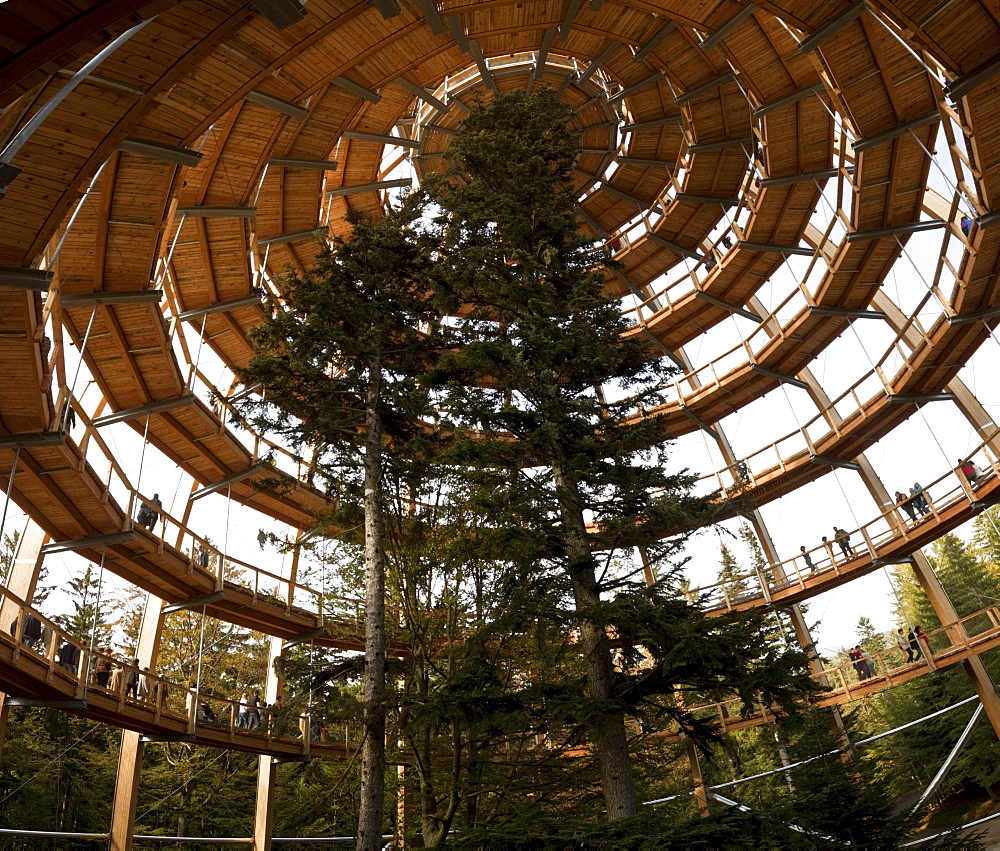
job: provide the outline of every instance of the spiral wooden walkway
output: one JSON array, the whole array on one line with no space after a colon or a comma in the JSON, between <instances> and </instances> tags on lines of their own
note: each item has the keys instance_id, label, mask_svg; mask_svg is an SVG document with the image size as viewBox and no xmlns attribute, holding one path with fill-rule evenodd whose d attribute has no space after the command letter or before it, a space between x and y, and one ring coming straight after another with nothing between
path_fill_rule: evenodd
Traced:
<instances>
[{"instance_id":1,"label":"spiral wooden walkway","mask_svg":"<svg viewBox=\"0 0 1000 851\"><path fill-rule=\"evenodd\" d=\"M671 402L651 415L673 436L707 428L788 382L811 390L808 368L855 321L887 321L895 338L869 372L833 401L818 397L815 420L711 475L734 514L788 495L858 455L948 388L1000 320L1000 18L994 4L973 0L954 7L916 2L713 1L694 8L677 0L517 2L297 0L12 0L0 6L0 348L7 379L0 393L0 481L13 475L12 498L54 539L171 603L204 599L208 614L291 641L308 634L329 647L358 647L356 619L324 617L319 595L297 585L296 608L273 599L291 589L278 574L228 560L185 518L165 518L156 537L134 527L130 519L143 499L101 438L101 426L118 417L143 434L207 493L222 492L282 523L308 531L327 505L302 460L230 426L223 401L233 388L211 386L181 329L189 326L228 365L246 363L248 329L260 320L259 287L281 292L281 270L306 268L327 237L345 233L347 210L377 213L400 179L393 168L408 151L415 175L432 168L475 97L492 91L549 84L574 107L583 151L575 167L582 227L614 247L620 266L607 280L652 351L682 365ZM711 611L794 604L910 554L998 499L996 474L972 492L951 475L934 484L933 514L913 525L888 511L854 533L857 558L818 563L812 575L790 559L775 577L753 577L734 599L723 586L703 590ZM910 315L892 313L879 286L909 243L940 238L941 266L927 275L928 298ZM35 698L66 700L80 685L5 639L0 642L0 682ZM150 719L150 709L95 693L85 711L119 726L170 736L191 719ZM739 346L704 363L691 364L682 348L732 316L754 323ZM762 289L791 256L805 258L809 268L795 291L768 312ZM927 187L940 127L962 181L948 198ZM103 398L85 408L73 395L69 348L81 352ZM977 641L937 650L934 664L949 664L995 645L986 626ZM916 666L829 695L836 702L926 671ZM199 728L200 741L242 748L242 734ZM65 434L65 405L72 400L82 423ZM277 491L254 486L276 476L286 483ZM215 570L200 566L199 549L213 553ZM108 52L92 69L84 65L105 46ZM909 48L924 52L930 74ZM738 723L720 708L724 727Z\"/></svg>"}]
</instances>

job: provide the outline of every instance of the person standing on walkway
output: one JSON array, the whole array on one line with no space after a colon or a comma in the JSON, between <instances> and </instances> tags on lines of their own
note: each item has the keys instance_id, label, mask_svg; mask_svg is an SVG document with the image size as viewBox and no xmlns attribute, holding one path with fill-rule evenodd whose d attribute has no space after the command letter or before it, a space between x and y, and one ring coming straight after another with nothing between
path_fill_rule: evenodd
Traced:
<instances>
[{"instance_id":1,"label":"person standing on walkway","mask_svg":"<svg viewBox=\"0 0 1000 851\"><path fill-rule=\"evenodd\" d=\"M826 536L822 536L822 544L826 551L831 565L835 565L835 559L833 547L831 543Z\"/></svg>"},{"instance_id":2,"label":"person standing on walkway","mask_svg":"<svg viewBox=\"0 0 1000 851\"><path fill-rule=\"evenodd\" d=\"M894 496L896 505L902 507L909 517L911 523L916 521L916 510L911 499L902 493L897 491Z\"/></svg>"},{"instance_id":3,"label":"person standing on walkway","mask_svg":"<svg viewBox=\"0 0 1000 851\"><path fill-rule=\"evenodd\" d=\"M67 640L63 645L59 652L59 664L69 673L75 676L77 674L80 655L80 649L73 643Z\"/></svg>"},{"instance_id":4,"label":"person standing on walkway","mask_svg":"<svg viewBox=\"0 0 1000 851\"><path fill-rule=\"evenodd\" d=\"M144 667L138 677L136 693L136 698L144 702L148 700L150 695L149 668Z\"/></svg>"},{"instance_id":5,"label":"person standing on walkway","mask_svg":"<svg viewBox=\"0 0 1000 851\"><path fill-rule=\"evenodd\" d=\"M249 720L248 729L255 729L259 727L261 723L261 715L260 708L264 704L260 696L259 690L255 690L249 700Z\"/></svg>"},{"instance_id":6,"label":"person standing on walkway","mask_svg":"<svg viewBox=\"0 0 1000 851\"><path fill-rule=\"evenodd\" d=\"M103 655L96 655L93 664L93 669L97 685L103 688L107 688L111 678L113 665L109 659L104 654L110 652L110 648L103 648L98 648L98 653Z\"/></svg>"},{"instance_id":7,"label":"person standing on walkway","mask_svg":"<svg viewBox=\"0 0 1000 851\"><path fill-rule=\"evenodd\" d=\"M915 660L914 652L907 637L904 633L902 627L897 630L897 645L899 648L901 653L905 654L904 664L914 662Z\"/></svg>"},{"instance_id":8,"label":"person standing on walkway","mask_svg":"<svg viewBox=\"0 0 1000 851\"><path fill-rule=\"evenodd\" d=\"M907 634L908 643L915 660L924 656L924 651L918 640L917 634L915 632L911 627ZM919 631L919 627L915 628Z\"/></svg>"},{"instance_id":9,"label":"person standing on walkway","mask_svg":"<svg viewBox=\"0 0 1000 851\"><path fill-rule=\"evenodd\" d=\"M131 696L136 699L140 677L139 668L139 659L133 659L132 664L127 673L125 687L125 697Z\"/></svg>"},{"instance_id":10,"label":"person standing on walkway","mask_svg":"<svg viewBox=\"0 0 1000 851\"><path fill-rule=\"evenodd\" d=\"M915 482L910 491L914 507L922 516L929 513L930 509L926 493L920 484Z\"/></svg>"},{"instance_id":11,"label":"person standing on walkway","mask_svg":"<svg viewBox=\"0 0 1000 851\"><path fill-rule=\"evenodd\" d=\"M854 554L849 538L848 534L845 530L834 527L834 539L839 545L846 559L847 558L852 558Z\"/></svg>"},{"instance_id":12,"label":"person standing on walkway","mask_svg":"<svg viewBox=\"0 0 1000 851\"><path fill-rule=\"evenodd\" d=\"M858 644L855 649L857 655L859 659L859 667L864 673L863 679L871 678L875 675L874 662L871 656Z\"/></svg>"},{"instance_id":13,"label":"person standing on walkway","mask_svg":"<svg viewBox=\"0 0 1000 851\"><path fill-rule=\"evenodd\" d=\"M249 697L248 693L244 692L241 697L238 703L237 728L249 728L250 721L249 708Z\"/></svg>"},{"instance_id":14,"label":"person standing on walkway","mask_svg":"<svg viewBox=\"0 0 1000 851\"><path fill-rule=\"evenodd\" d=\"M811 556L804 545L799 547L805 564L808 569L810 573L814 572L816 568L812 561Z\"/></svg>"},{"instance_id":15,"label":"person standing on walkway","mask_svg":"<svg viewBox=\"0 0 1000 851\"><path fill-rule=\"evenodd\" d=\"M924 658L929 660L929 646L926 635L920 629L919 625L914 625L914 631L915 637L919 648Z\"/></svg>"}]
</instances>

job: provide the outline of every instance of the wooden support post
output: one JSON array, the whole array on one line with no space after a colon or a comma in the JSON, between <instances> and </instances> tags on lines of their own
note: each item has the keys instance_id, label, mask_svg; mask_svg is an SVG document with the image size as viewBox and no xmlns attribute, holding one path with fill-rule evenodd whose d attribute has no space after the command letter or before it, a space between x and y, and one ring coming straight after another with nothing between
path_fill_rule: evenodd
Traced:
<instances>
[{"instance_id":1,"label":"wooden support post","mask_svg":"<svg viewBox=\"0 0 1000 851\"><path fill-rule=\"evenodd\" d=\"M697 749L691 739L686 739L686 754L688 759L694 785L694 793L698 806L700 815L704 818L708 818L710 814L708 797L700 765Z\"/></svg>"},{"instance_id":2,"label":"wooden support post","mask_svg":"<svg viewBox=\"0 0 1000 851\"><path fill-rule=\"evenodd\" d=\"M131 730L123 730L116 782L116 790L113 804L109 851L128 851L132 849L134 824L144 751L144 744L139 733Z\"/></svg>"},{"instance_id":3,"label":"wooden support post","mask_svg":"<svg viewBox=\"0 0 1000 851\"><path fill-rule=\"evenodd\" d=\"M959 623L959 616L935 572L921 550L913 554L913 570L924 592L930 601L939 620L944 624L955 623L956 625L948 630L949 636L953 644L961 644L969 639L963 624ZM1000 738L1000 697L997 693L996 688L978 655L973 655L963 662L963 666L980 699L996 735Z\"/></svg>"},{"instance_id":4,"label":"wooden support post","mask_svg":"<svg viewBox=\"0 0 1000 851\"><path fill-rule=\"evenodd\" d=\"M274 817L273 796L272 791L275 786L277 765L272 757L267 755L259 755L258 760L258 767L257 788L253 842L253 851L270 851L272 844Z\"/></svg>"},{"instance_id":5,"label":"wooden support post","mask_svg":"<svg viewBox=\"0 0 1000 851\"><path fill-rule=\"evenodd\" d=\"M274 793L277 765L271 756L262 754L258 758L258 770L253 841L253 851L269 851L272 843L274 816ZM271 707L284 687L284 681L275 673L274 662L282 653L282 642L281 638L271 637L268 656L269 663L265 687L265 702ZM269 717L266 722L273 724L274 719Z\"/></svg>"},{"instance_id":6,"label":"wooden support post","mask_svg":"<svg viewBox=\"0 0 1000 851\"><path fill-rule=\"evenodd\" d=\"M7 582L7 588L12 594L31 605L43 560L42 548L48 541L48 535L30 518L20 536ZM15 601L4 598L0 608L0 628L7 629L11 620L17 616L19 608Z\"/></svg>"},{"instance_id":7,"label":"wooden support post","mask_svg":"<svg viewBox=\"0 0 1000 851\"><path fill-rule=\"evenodd\" d=\"M276 782L276 764L270 756L261 755L258 760L258 773L254 823L253 846L254 851L270 851L272 844L274 813L274 793ZM274 662L282 653L282 643L281 639L272 637L269 648L264 700L271 707L284 689L284 682L275 671ZM301 547L296 546L293 552L290 570L286 603L290 606L293 602ZM311 731L307 729L303 734L304 745L307 749ZM322 605L322 601L316 601L317 606Z\"/></svg>"},{"instance_id":8,"label":"wooden support post","mask_svg":"<svg viewBox=\"0 0 1000 851\"><path fill-rule=\"evenodd\" d=\"M953 378L945 388L954 395L955 404L970 423L976 427L981 439L988 441L988 445L997 457L1000 457L1000 429L976 397L968 388L961 379ZM873 307L885 313L888 323L896 333L901 333L901 341L913 351L922 341L922 337L917 329L884 291L880 290L875 295L872 302Z\"/></svg>"},{"instance_id":9,"label":"wooden support post","mask_svg":"<svg viewBox=\"0 0 1000 851\"><path fill-rule=\"evenodd\" d=\"M408 828L410 821L410 799L407 786L407 766L401 762L397 767L397 778L396 827L393 839L393 848L400 849L407 849Z\"/></svg>"},{"instance_id":10,"label":"wooden support post","mask_svg":"<svg viewBox=\"0 0 1000 851\"><path fill-rule=\"evenodd\" d=\"M112 808L109 851L129 851L132 847L136 806L141 776L144 745L138 732L125 729L122 735L115 794ZM140 667L148 667L150 673L154 673L158 657L163 621L163 601L151 594L147 595L135 657L139 659Z\"/></svg>"},{"instance_id":11,"label":"wooden support post","mask_svg":"<svg viewBox=\"0 0 1000 851\"><path fill-rule=\"evenodd\" d=\"M35 523L29 519L19 538L8 578L7 587L10 592L29 603L32 601L43 560L42 548L48 540L47 534ZM0 629L8 629L10 624L18 615L20 608L14 601L4 597L0 606ZM0 755L2 755L6 737L9 708L6 702L6 694L0 691Z\"/></svg>"},{"instance_id":12,"label":"wooden support post","mask_svg":"<svg viewBox=\"0 0 1000 851\"><path fill-rule=\"evenodd\" d=\"M1000 429L986 410L976 397L961 380L956 378L947 384L947 389L954 394L954 400L955 404L966 418L977 430L980 440L986 441L987 445L996 457L1000 458Z\"/></svg>"},{"instance_id":13,"label":"wooden support post","mask_svg":"<svg viewBox=\"0 0 1000 851\"><path fill-rule=\"evenodd\" d=\"M805 619L798 604L793 604L789 609L789 616L797 642L806 653L810 670L814 674L821 674L824 665L815 650L814 643ZM781 581L786 578L780 565L781 561L760 511L755 509L751 515L751 524L769 563L775 566L776 580ZM732 465L738 460L720 424L716 423L711 430L726 463ZM846 751L851 745L838 706L832 706L831 713L833 728ZM811 394L814 388L826 398L821 386L807 370L796 376L807 385ZM761 316L768 316L769 312L755 296L747 304ZM773 333L781 327L772 319L764 322L763 327ZM678 354L690 371L690 363L682 349ZM767 578L762 576L761 581L765 599L769 599L768 590L764 585ZM821 685L828 685L824 676L820 678ZM696 387L700 384L695 378L691 383ZM704 804L707 812L707 797ZM817 397L817 404L823 408Z\"/></svg>"}]
</instances>

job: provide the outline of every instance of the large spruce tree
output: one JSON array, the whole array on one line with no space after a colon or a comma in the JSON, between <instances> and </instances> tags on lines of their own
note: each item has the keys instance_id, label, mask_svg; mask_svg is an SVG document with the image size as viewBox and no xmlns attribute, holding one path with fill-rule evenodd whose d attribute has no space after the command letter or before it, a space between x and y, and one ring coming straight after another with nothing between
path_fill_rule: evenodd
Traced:
<instances>
[{"instance_id":1,"label":"large spruce tree","mask_svg":"<svg viewBox=\"0 0 1000 851\"><path fill-rule=\"evenodd\" d=\"M576 632L585 685L576 716L587 730L596 756L607 815L611 820L636 814L638 806L625 717L644 706L679 720L688 720L669 697L676 686L718 693L724 681L748 697L759 688L776 698L799 669L798 687L809 688L802 674L804 658L786 659L740 645L740 638L752 643L763 626L751 615L745 632L725 618L708 627L699 611L662 587L647 591L627 562L631 548L641 544L660 562L675 552L681 540L669 536L703 523L709 504L690 495L692 476L664 471L665 434L655 419L640 414L664 402L662 392L673 371L630 335L618 301L604 292L610 257L579 230L571 175L578 148L570 128L571 112L551 92L502 94L473 111L451 146L452 171L424 182L424 196L437 214L429 229L438 247L432 283L443 305L450 297L452 343L430 375L444 432L452 436L447 461L476 479L465 506L504 532L498 557L511 565L507 577L549 595L553 618ZM615 650L608 635L616 635L621 647Z\"/></svg>"}]
</instances>

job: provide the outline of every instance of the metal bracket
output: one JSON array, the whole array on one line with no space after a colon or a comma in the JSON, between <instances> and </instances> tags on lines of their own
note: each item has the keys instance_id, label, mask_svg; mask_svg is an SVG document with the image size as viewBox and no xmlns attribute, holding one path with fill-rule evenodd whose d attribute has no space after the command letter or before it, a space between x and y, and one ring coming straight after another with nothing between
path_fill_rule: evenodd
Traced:
<instances>
[{"instance_id":1,"label":"metal bracket","mask_svg":"<svg viewBox=\"0 0 1000 851\"><path fill-rule=\"evenodd\" d=\"M163 735L154 734L150 735L142 735L139 740L145 743L170 743L174 742L191 743L196 742L196 735L192 734L179 734L175 735L165 734Z\"/></svg>"},{"instance_id":2,"label":"metal bracket","mask_svg":"<svg viewBox=\"0 0 1000 851\"><path fill-rule=\"evenodd\" d=\"M10 706L21 707L31 707L61 709L85 709L88 705L86 700L70 699L46 699L22 697L12 697L8 696L5 703Z\"/></svg>"},{"instance_id":3,"label":"metal bracket","mask_svg":"<svg viewBox=\"0 0 1000 851\"><path fill-rule=\"evenodd\" d=\"M309 755L283 755L281 756L272 756L272 759L275 764L292 763L302 763L311 761L312 757Z\"/></svg>"},{"instance_id":4,"label":"metal bracket","mask_svg":"<svg viewBox=\"0 0 1000 851\"><path fill-rule=\"evenodd\" d=\"M316 628L300 635L294 637L286 641L282 642L282 652L293 647L310 641L325 634L326 631L324 626L320 626Z\"/></svg>"},{"instance_id":5,"label":"metal bracket","mask_svg":"<svg viewBox=\"0 0 1000 851\"><path fill-rule=\"evenodd\" d=\"M856 462L844 460L816 454L810 454L810 460L817 463L825 464L832 467L837 467L859 471L861 470L861 466Z\"/></svg>"},{"instance_id":6,"label":"metal bracket","mask_svg":"<svg viewBox=\"0 0 1000 851\"><path fill-rule=\"evenodd\" d=\"M65 540L48 544L42 547L42 552L46 554L90 548L131 542L135 536L134 530L112 534Z\"/></svg>"},{"instance_id":7,"label":"metal bracket","mask_svg":"<svg viewBox=\"0 0 1000 851\"><path fill-rule=\"evenodd\" d=\"M38 446L47 446L62 445L66 443L67 433L62 431L46 432L0 435L0 449L8 449Z\"/></svg>"},{"instance_id":8,"label":"metal bracket","mask_svg":"<svg viewBox=\"0 0 1000 851\"><path fill-rule=\"evenodd\" d=\"M225 595L224 590L220 590L186 600L164 606L162 610L163 614L195 608L203 605L207 605L221 600Z\"/></svg>"}]
</instances>

